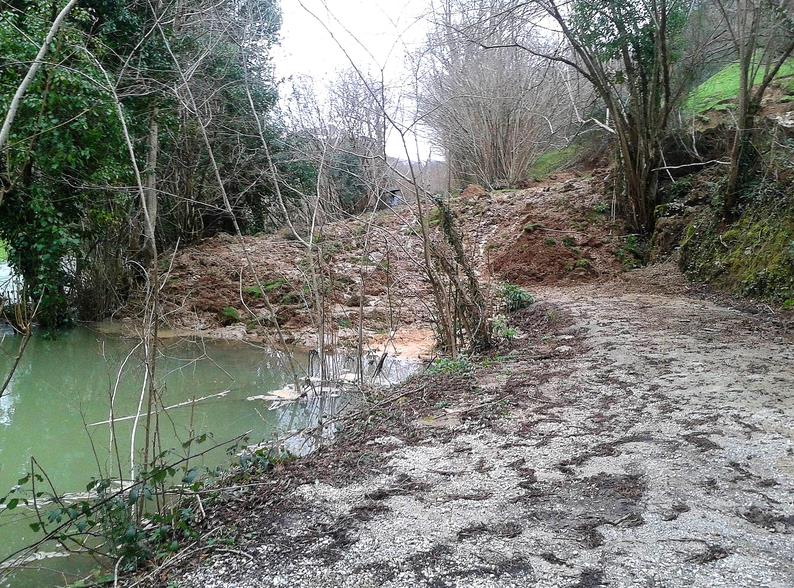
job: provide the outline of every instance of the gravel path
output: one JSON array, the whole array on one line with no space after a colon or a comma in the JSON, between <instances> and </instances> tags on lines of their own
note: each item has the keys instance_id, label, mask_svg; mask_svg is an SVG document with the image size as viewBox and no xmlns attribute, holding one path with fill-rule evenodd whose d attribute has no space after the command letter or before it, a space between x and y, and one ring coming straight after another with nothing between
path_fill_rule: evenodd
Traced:
<instances>
[{"instance_id":1,"label":"gravel path","mask_svg":"<svg viewBox=\"0 0 794 588\"><path fill-rule=\"evenodd\" d=\"M605 287L543 290L540 299L554 304L542 312L570 316L567 326L516 343L514 352L474 371L473 393L435 406L411 426L422 432L418 442L399 433L365 440L368 459L359 464L364 473L349 481L340 463L337 482L318 481L287 489L286 508L247 508L232 548L210 552L202 562L172 572L169 582L181 587L385 587L389 588L662 586L667 587L794 587L794 347L781 329L754 315L686 297L630 293Z\"/></svg>"}]
</instances>

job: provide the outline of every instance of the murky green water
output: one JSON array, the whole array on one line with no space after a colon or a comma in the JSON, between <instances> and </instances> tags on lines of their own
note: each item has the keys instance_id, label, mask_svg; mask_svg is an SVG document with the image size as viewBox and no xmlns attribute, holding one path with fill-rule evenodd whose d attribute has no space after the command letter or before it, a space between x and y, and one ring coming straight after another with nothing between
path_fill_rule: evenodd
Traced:
<instances>
[{"instance_id":1,"label":"murky green water","mask_svg":"<svg viewBox=\"0 0 794 588\"><path fill-rule=\"evenodd\" d=\"M114 404L115 418L137 414L143 374L140 349L123 364L136 342L102 334L82 327L61 335L56 341L33 337L8 390L0 400L0 497L30 470L32 458L48 473L59 493L84 492L87 484L101 468L106 476L111 464L108 425L91 425L108 419L111 396L118 380ZM250 430L251 443L262 442L315 421L319 413L317 404L298 404L274 410L267 401L247 399L282 387L291 380L274 353L243 344L180 340L163 343L158 363L164 405L170 406L228 391L226 395L168 411L168 416L161 419L162 447L176 448L193 434L210 433L214 437L206 444L223 441ZM86 571L86 561L78 559L52 558L37 562L40 568L11 578L0 585L18 587L51 586L64 579L62 574L69 571L68 580ZM0 559L39 537L30 528L31 510L20 507L13 510L0 510ZM132 419L115 425L124 475L128 476ZM0 346L0 375L4 377L15 356L20 339L7 332ZM205 456L205 465L228 465L230 458L223 449ZM294 359L305 368L307 358L297 355ZM137 444L143 440L142 424L138 425ZM335 410L339 406L323 406L322 410Z\"/></svg>"}]
</instances>

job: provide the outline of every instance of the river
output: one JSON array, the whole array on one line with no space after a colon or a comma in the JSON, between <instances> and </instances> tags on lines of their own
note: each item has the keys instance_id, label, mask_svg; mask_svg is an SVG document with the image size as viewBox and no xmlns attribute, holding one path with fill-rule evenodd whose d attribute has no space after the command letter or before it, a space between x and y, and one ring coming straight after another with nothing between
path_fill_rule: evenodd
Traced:
<instances>
[{"instance_id":1,"label":"river","mask_svg":"<svg viewBox=\"0 0 794 588\"><path fill-rule=\"evenodd\" d=\"M106 474L111 462L108 424L98 424L109 419L110 399L115 390L114 417L133 416L137 411L144 372L139 349L124 363L137 342L83 327L62 333L54 340L33 336L6 393L0 399L0 496L4 495L30 470L32 458L45 470L59 494L84 492L90 479ZM253 398L284 387L291 381L278 353L238 342L206 341L198 339L177 339L163 341L157 362L164 406L186 405L169 410L167 418L161 418L162 448L179 448L187 438L205 433L211 436L199 450L251 430L249 444L267 442L316 422L319 415L333 412L350 399L341 397L324 398L322 405L315 402L294 403L275 408L269 401ZM36 562L36 569L17 574L0 585L19 588L59 585L64 579L72 581L97 565L78 557L65 558L54 544L45 550L53 557ZM33 512L20 506L13 510L0 509L0 559L40 537L30 528ZM5 377L17 353L20 338L9 329L0 326L0 377ZM130 439L134 418L115 424L123 473L129 469ZM229 465L231 459L222 448L205 456L204 465L211 467ZM397 380L405 376L411 368L390 363L391 378ZM306 354L293 354L293 360L305 371L308 363ZM144 434L139 424L136 439L139 447ZM290 449L300 451L297 437Z\"/></svg>"}]
</instances>

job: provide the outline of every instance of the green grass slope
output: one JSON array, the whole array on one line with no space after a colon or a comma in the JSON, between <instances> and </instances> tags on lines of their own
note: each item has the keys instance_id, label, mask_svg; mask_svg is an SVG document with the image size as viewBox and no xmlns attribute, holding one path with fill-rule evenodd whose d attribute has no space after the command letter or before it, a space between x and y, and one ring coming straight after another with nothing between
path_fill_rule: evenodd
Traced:
<instances>
[{"instance_id":1,"label":"green grass slope","mask_svg":"<svg viewBox=\"0 0 794 588\"><path fill-rule=\"evenodd\" d=\"M697 114L702 114L709 111L727 110L731 108L738 94L739 84L739 65L735 63L724 68L697 87L689 96L684 104L684 110ZM781 68L775 79L780 85L785 95L784 100L790 99L794 100L794 59L789 59ZM756 74L755 84L760 83L763 78L763 69Z\"/></svg>"},{"instance_id":2,"label":"green grass slope","mask_svg":"<svg viewBox=\"0 0 794 588\"><path fill-rule=\"evenodd\" d=\"M579 150L575 144L562 149L549 151L540 156L531 166L528 173L529 177L537 181L541 181L571 162L577 157Z\"/></svg>"}]
</instances>

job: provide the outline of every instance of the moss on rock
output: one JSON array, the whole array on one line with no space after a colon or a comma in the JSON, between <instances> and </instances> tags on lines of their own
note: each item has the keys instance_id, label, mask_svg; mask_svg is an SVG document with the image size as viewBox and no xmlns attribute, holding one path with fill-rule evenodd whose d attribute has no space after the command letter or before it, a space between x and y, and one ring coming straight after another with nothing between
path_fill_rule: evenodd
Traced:
<instances>
[{"instance_id":1,"label":"moss on rock","mask_svg":"<svg viewBox=\"0 0 794 588\"><path fill-rule=\"evenodd\" d=\"M681 267L689 277L698 281L707 282L732 292L781 305L794 297L794 198L790 195L750 205L745 211L741 218L732 225L724 226L718 214L712 209L705 210L685 229L681 244Z\"/></svg>"}]
</instances>

